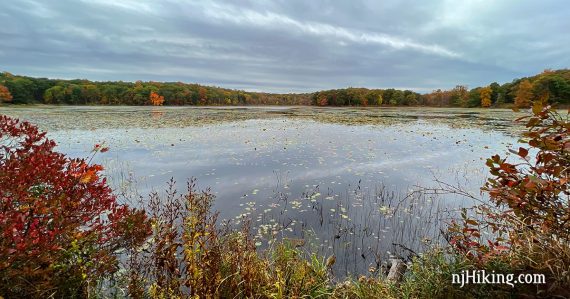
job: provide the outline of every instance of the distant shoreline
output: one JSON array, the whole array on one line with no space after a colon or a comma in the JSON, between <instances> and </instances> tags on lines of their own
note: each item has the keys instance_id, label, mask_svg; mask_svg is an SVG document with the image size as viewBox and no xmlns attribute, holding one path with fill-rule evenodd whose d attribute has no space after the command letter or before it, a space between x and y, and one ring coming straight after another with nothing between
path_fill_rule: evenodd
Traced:
<instances>
[{"instance_id":1,"label":"distant shoreline","mask_svg":"<svg viewBox=\"0 0 570 299\"><path fill-rule=\"evenodd\" d=\"M206 86L193 83L140 81L132 82L115 81L103 82L80 79L66 80L38 78L16 75L5 72L0 73L0 103L65 105L80 106L145 106L149 105L162 106L284 106L370 107L440 107L473 108L477 107L494 108L529 107L534 100L547 100L552 103L558 103L556 107L570 107L570 69L548 70L528 78L516 79L509 83L499 84L494 82L486 86L469 89L466 85L459 85L449 90L437 89L430 93L423 94L410 90L403 90L391 88L375 89L351 87L318 91L307 93L293 93L285 94L245 91L212 86Z\"/></svg>"}]
</instances>

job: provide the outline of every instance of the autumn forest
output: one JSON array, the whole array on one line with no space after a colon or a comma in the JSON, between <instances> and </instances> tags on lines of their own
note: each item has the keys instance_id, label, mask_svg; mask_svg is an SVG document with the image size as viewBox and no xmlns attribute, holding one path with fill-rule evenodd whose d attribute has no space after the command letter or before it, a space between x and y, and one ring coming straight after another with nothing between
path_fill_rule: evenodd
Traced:
<instances>
[{"instance_id":1,"label":"autumn forest","mask_svg":"<svg viewBox=\"0 0 570 299\"><path fill-rule=\"evenodd\" d=\"M349 88L321 91L312 93L284 94L253 92L178 82L125 82L121 81L109 82L98 82L81 79L65 80L27 77L4 72L0 74L0 102L19 104L91 105L231 105L306 105L329 106L378 106L382 105L397 106L475 107L529 107L532 98L546 99L550 102L565 105L569 104L570 94L570 69L548 70L531 77L516 79L511 82L502 84L494 82L487 86L471 88L461 84L449 90L438 89L426 94L422 94L409 90L385 89Z\"/></svg>"}]
</instances>

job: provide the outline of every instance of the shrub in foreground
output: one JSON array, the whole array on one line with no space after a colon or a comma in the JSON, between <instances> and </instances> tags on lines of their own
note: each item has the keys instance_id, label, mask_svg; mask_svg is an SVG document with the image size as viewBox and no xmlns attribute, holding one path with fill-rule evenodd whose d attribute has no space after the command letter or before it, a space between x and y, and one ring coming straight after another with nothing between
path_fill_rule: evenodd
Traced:
<instances>
[{"instance_id":1,"label":"shrub in foreground","mask_svg":"<svg viewBox=\"0 0 570 299\"><path fill-rule=\"evenodd\" d=\"M451 241L456 253L464 255L481 268L488 268L492 265L503 265L501 270L507 270L513 273L531 273L544 274L546 278L546 285L520 285L516 287L519 293L531 296L570 296L570 142L568 113L564 117L538 100L532 108L532 115L518 120L526 120L527 129L521 140L529 146L510 151L520 159L516 165L497 155L488 159L487 164L492 176L483 188L489 195L494 206L482 205L476 208L482 219L473 219L464 213L462 223L456 223L450 228L453 236ZM488 229L493 233L491 237L484 238L482 232Z\"/></svg>"},{"instance_id":2,"label":"shrub in foreground","mask_svg":"<svg viewBox=\"0 0 570 299\"><path fill-rule=\"evenodd\" d=\"M102 167L98 165L91 165L83 159L71 159L53 150L57 143L45 137L46 132L40 132L36 126L0 115L0 295L8 298L47 297L86 297L90 286L117 270L116 250L140 244L147 236L149 227L144 212L132 209L118 202L101 175ZM96 146L95 151L106 151L100 146Z\"/></svg>"}]
</instances>

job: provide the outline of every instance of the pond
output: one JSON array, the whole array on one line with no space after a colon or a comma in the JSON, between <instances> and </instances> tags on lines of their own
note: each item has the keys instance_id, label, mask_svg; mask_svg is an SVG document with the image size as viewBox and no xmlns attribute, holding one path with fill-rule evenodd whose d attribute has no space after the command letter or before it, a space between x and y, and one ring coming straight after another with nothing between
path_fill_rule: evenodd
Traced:
<instances>
[{"instance_id":1,"label":"pond","mask_svg":"<svg viewBox=\"0 0 570 299\"><path fill-rule=\"evenodd\" d=\"M411 253L436 242L444 242L439 233L446 220L458 207L473 205L471 201L459 196L422 194L412 192L422 187L434 187L436 179L458 186L484 199L479 190L486 178L485 159L496 153L506 153L507 147L517 143L517 135L521 128L512 121L520 115L509 110L433 108L338 108L292 107L71 107L32 106L11 108L0 107L0 113L30 121L49 132L48 136L58 142L58 150L72 157L88 157L95 143L104 144L110 148L109 152L96 154L93 161L103 165L110 183L116 191L143 194L166 189L169 179L174 178L182 192L188 179L194 176L200 188L210 188L216 196L214 209L220 212L220 218L231 220L238 225L245 217L251 218L259 247L270 246L274 238L306 239L305 249L327 255L336 254L337 260L334 270L341 275L355 274L378 269L392 255L409 257Z\"/></svg>"}]
</instances>

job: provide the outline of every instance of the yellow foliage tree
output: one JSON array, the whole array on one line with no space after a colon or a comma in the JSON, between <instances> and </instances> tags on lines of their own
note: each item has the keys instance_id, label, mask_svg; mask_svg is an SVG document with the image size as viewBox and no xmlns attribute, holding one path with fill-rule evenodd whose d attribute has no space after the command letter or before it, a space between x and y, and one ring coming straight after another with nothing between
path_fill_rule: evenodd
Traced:
<instances>
[{"instance_id":1,"label":"yellow foliage tree","mask_svg":"<svg viewBox=\"0 0 570 299\"><path fill-rule=\"evenodd\" d=\"M492 103L491 98L492 90L490 86L488 86L480 89L480 95L481 103L481 107L486 108L490 107Z\"/></svg>"},{"instance_id":2,"label":"yellow foliage tree","mask_svg":"<svg viewBox=\"0 0 570 299\"><path fill-rule=\"evenodd\" d=\"M6 86L0 84L0 102L4 101L5 102L11 102L13 98L10 92Z\"/></svg>"},{"instance_id":3,"label":"yellow foliage tree","mask_svg":"<svg viewBox=\"0 0 570 299\"><path fill-rule=\"evenodd\" d=\"M518 89L516 92L515 101L515 106L521 108L526 108L530 106L533 95L533 87L532 83L528 80L524 80L519 84Z\"/></svg>"},{"instance_id":4,"label":"yellow foliage tree","mask_svg":"<svg viewBox=\"0 0 570 299\"><path fill-rule=\"evenodd\" d=\"M151 104L155 106L159 106L163 105L164 101L164 96L160 96L160 95L154 92L151 92L150 97Z\"/></svg>"},{"instance_id":5,"label":"yellow foliage tree","mask_svg":"<svg viewBox=\"0 0 570 299\"><path fill-rule=\"evenodd\" d=\"M378 94L377 98L376 99L376 105L381 106L383 102L383 98L381 94Z\"/></svg>"}]
</instances>

